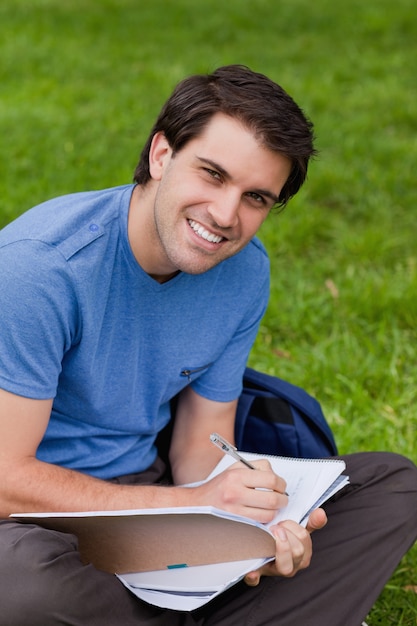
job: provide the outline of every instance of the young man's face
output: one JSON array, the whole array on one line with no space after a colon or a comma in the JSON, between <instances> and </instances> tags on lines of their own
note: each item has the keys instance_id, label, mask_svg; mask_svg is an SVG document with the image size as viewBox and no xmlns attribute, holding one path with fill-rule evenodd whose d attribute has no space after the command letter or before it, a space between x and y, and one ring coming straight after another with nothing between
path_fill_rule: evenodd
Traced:
<instances>
[{"instance_id":1,"label":"young man's face","mask_svg":"<svg viewBox=\"0 0 417 626\"><path fill-rule=\"evenodd\" d=\"M227 258L237 253L253 238L275 203L290 173L291 167L290 159L262 147L251 132L235 119L218 113L211 120L202 133L174 155L163 134L158 134L154 139L150 157L150 167L152 178L157 186L154 198L154 225L153 260L160 264L160 277L167 276L178 271L194 274L205 272Z\"/></svg>"}]
</instances>

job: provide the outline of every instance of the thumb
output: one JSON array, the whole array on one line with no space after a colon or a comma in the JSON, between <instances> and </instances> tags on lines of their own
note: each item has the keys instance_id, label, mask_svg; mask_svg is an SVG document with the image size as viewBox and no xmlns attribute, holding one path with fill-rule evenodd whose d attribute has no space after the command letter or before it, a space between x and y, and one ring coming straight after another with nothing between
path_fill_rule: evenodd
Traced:
<instances>
[{"instance_id":1,"label":"thumb","mask_svg":"<svg viewBox=\"0 0 417 626\"><path fill-rule=\"evenodd\" d=\"M244 578L244 582L249 586L256 586L259 584L260 580L260 575L259 571L252 571L254 572L249 572Z\"/></svg>"},{"instance_id":2,"label":"thumb","mask_svg":"<svg viewBox=\"0 0 417 626\"><path fill-rule=\"evenodd\" d=\"M308 522L306 527L307 531L311 533L315 530L321 529L326 525L327 521L327 516L324 510L320 508L313 510L309 517Z\"/></svg>"}]
</instances>

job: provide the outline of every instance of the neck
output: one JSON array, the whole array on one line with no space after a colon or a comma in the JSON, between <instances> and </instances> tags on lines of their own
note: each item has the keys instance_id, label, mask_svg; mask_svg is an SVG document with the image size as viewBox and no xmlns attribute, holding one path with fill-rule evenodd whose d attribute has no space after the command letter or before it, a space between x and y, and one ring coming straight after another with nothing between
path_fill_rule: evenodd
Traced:
<instances>
[{"instance_id":1,"label":"neck","mask_svg":"<svg viewBox=\"0 0 417 626\"><path fill-rule=\"evenodd\" d=\"M132 194L129 208L128 223L128 239L136 261L147 274L156 281L161 284L167 282L177 275L179 271L165 273L157 257L156 252L159 248L154 222L153 213L154 198L155 196L152 181L145 186L146 187L137 185L134 189Z\"/></svg>"}]
</instances>

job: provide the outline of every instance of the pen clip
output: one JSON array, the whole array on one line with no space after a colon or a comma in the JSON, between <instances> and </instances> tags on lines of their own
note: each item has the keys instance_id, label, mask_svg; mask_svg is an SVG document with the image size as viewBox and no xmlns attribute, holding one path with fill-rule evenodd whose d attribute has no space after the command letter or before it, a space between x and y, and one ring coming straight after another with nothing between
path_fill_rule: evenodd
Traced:
<instances>
[{"instance_id":1,"label":"pen clip","mask_svg":"<svg viewBox=\"0 0 417 626\"><path fill-rule=\"evenodd\" d=\"M212 433L210 436L210 440L225 453L228 454L236 460L241 462L249 468L252 469L257 469L250 462L245 459L237 452L237 448L217 433Z\"/></svg>"},{"instance_id":2,"label":"pen clip","mask_svg":"<svg viewBox=\"0 0 417 626\"><path fill-rule=\"evenodd\" d=\"M231 454L237 450L237 448L230 443L225 439L222 437L217 433L212 433L210 436L210 440L224 452L227 453Z\"/></svg>"}]
</instances>

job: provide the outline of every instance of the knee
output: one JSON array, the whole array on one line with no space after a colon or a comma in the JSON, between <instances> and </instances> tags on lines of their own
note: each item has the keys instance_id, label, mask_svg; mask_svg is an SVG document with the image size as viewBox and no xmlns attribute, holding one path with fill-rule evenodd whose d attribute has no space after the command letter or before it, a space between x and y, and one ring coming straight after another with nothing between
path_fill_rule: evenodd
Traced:
<instances>
[{"instance_id":1,"label":"knee","mask_svg":"<svg viewBox=\"0 0 417 626\"><path fill-rule=\"evenodd\" d=\"M387 465L391 474L391 488L400 492L410 493L415 499L417 496L417 466L407 457L394 453L380 453L383 457L387 459Z\"/></svg>"},{"instance_id":2,"label":"knee","mask_svg":"<svg viewBox=\"0 0 417 626\"><path fill-rule=\"evenodd\" d=\"M353 489L358 489L367 498L371 497L395 513L395 517L403 516L407 519L415 521L417 516L417 467L411 460L399 454L391 452L361 452L345 457L347 468L347 472L350 476Z\"/></svg>"},{"instance_id":3,"label":"knee","mask_svg":"<svg viewBox=\"0 0 417 626\"><path fill-rule=\"evenodd\" d=\"M398 519L402 516L404 524L413 528L417 529L417 467L410 459L399 454L387 452L375 453L380 456L381 461L380 465L383 478L383 488L386 498L391 499L395 508L395 515Z\"/></svg>"},{"instance_id":4,"label":"knee","mask_svg":"<svg viewBox=\"0 0 417 626\"><path fill-rule=\"evenodd\" d=\"M55 623L51 614L55 609L57 604L65 602L66 593L63 588L63 555L77 552L76 539L70 535L46 530L34 525L16 523L8 520L0 523L0 570L2 582L0 593L0 604L2 608L2 618L7 626L26 624L44 626Z\"/></svg>"}]
</instances>

